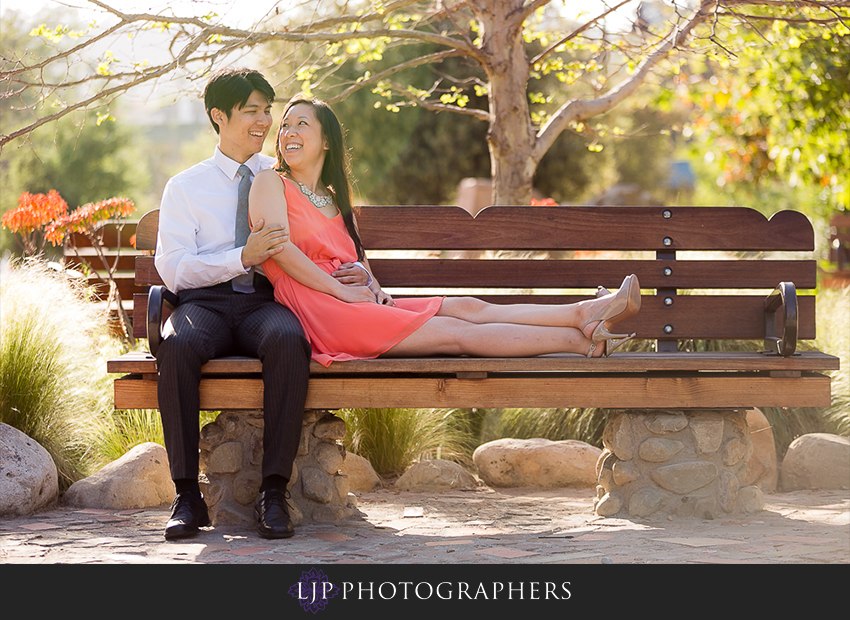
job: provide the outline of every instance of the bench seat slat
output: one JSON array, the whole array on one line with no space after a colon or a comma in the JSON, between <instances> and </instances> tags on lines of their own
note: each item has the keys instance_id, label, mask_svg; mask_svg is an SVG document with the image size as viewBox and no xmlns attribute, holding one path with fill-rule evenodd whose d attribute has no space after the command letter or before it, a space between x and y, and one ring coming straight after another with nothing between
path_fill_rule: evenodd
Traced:
<instances>
[{"instance_id":1,"label":"bench seat slat","mask_svg":"<svg viewBox=\"0 0 850 620\"><path fill-rule=\"evenodd\" d=\"M635 352L618 353L610 358L588 360L577 355L563 354L526 358L437 358L384 358L334 363L326 368L314 361L310 365L311 376L328 376L363 373L376 374L435 374L452 375L458 372L514 373L535 372L582 372L590 370L613 373L681 371L688 372L729 370L745 372L794 371L815 371L838 370L839 358L816 351L804 351L790 358L744 351L738 352L695 352L691 353ZM258 374L262 371L259 359L233 356L211 360L202 369L205 374ZM145 352L131 352L108 362L108 372L113 373L152 374L156 372L154 357Z\"/></svg>"},{"instance_id":2,"label":"bench seat slat","mask_svg":"<svg viewBox=\"0 0 850 620\"><path fill-rule=\"evenodd\" d=\"M572 377L525 376L518 378L492 378L477 380L419 377L407 378L385 377L315 377L310 380L306 406L313 409L365 408L472 407L589 407L634 409L655 408L738 408L762 407L828 406L830 402L830 378L821 375L781 378L748 375L730 377L728 373L667 376L662 374L645 376L580 375ZM263 387L261 378L219 378L201 380L201 408L208 410L231 409L261 409L263 405ZM156 383L129 376L115 380L115 406L120 409L157 408Z\"/></svg>"}]
</instances>

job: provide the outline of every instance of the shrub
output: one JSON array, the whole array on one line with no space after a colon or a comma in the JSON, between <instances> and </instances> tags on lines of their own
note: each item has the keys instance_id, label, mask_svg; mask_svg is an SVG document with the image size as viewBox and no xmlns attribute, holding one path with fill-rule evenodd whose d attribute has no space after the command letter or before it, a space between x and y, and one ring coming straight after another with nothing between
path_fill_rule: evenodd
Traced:
<instances>
[{"instance_id":1,"label":"shrub","mask_svg":"<svg viewBox=\"0 0 850 620\"><path fill-rule=\"evenodd\" d=\"M52 456L58 468L61 490L90 473L101 461L94 449L104 413L111 405L109 391L105 389L105 354L111 337L106 331L106 318L98 306L87 301L83 289L40 261L26 260L13 263L4 260L0 265L0 405L0 421L20 430L42 445Z\"/></svg>"},{"instance_id":2,"label":"shrub","mask_svg":"<svg viewBox=\"0 0 850 620\"><path fill-rule=\"evenodd\" d=\"M463 410L445 409L344 409L337 412L346 421L347 435L344 442L346 449L369 460L378 475L389 476L401 474L413 463L427 459L440 459L451 460L466 465L471 465L471 451L474 447L472 437L468 427L468 418Z\"/></svg>"}]
</instances>

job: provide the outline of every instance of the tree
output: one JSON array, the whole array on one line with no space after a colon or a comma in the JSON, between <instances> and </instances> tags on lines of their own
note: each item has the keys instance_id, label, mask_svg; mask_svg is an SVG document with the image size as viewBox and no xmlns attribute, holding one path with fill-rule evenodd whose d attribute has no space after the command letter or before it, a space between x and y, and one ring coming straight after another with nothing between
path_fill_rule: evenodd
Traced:
<instances>
[{"instance_id":1,"label":"tree","mask_svg":"<svg viewBox=\"0 0 850 620\"><path fill-rule=\"evenodd\" d=\"M578 23L562 19L554 0L398 0L344 3L340 10L325 11L326 4L314 2L300 5L282 15L277 7L250 28L235 28L219 21L215 15L180 17L157 14L126 14L102 0L88 0L111 20L103 30L88 33L84 42L41 63L7 62L0 78L8 83L7 93L33 88L52 99L68 86L90 86L90 92L55 112L40 110L35 120L0 137L0 147L74 110L107 103L129 89L185 71L196 79L233 53L272 42L325 45L325 54L298 70L308 89L336 87L340 99L361 88L374 88L394 106L409 102L435 112L456 112L474 117L487 124L487 141L494 184L493 204L529 204L534 174L543 157L566 129L592 132L589 122L631 97L674 53L703 52L707 46L723 46L717 35L718 24L732 21L752 26L775 19L790 24L814 22L825 28L847 23L850 0L710 0L674 1L666 5L668 18L654 24L648 17L647 3L641 3L630 31L614 37L608 30L607 18L638 3L633 0L622 0L593 17ZM169 57L165 61L146 65L137 60L122 62L104 51L97 69L52 83L39 79L39 71L53 62L61 62L120 33L135 34L157 27L168 34ZM413 88L399 80L405 70L425 65L436 67L452 56L464 59L478 72L475 78L455 83L451 76L439 74L431 88ZM381 67L382 52L389 46L427 46L439 47L392 67ZM365 70L353 84L334 84L334 70L345 62L361 63ZM533 83L540 75L555 74L565 86L557 92L539 92ZM470 91L487 96L487 109L467 106ZM529 58L528 45L535 41L540 51ZM57 30L44 28L42 34L55 37Z\"/></svg>"},{"instance_id":2,"label":"tree","mask_svg":"<svg viewBox=\"0 0 850 620\"><path fill-rule=\"evenodd\" d=\"M4 149L0 163L0 213L5 213L16 206L22 192L36 194L57 190L72 208L101 200L106 196L138 194L148 178L147 164L139 158L134 134L128 128L92 111L81 109L61 117L55 122ZM4 55L14 55L38 65L49 56L48 47L29 46L31 26L14 14L3 15ZM0 102L0 121L4 128L30 120L29 109L37 105L33 89L25 89ZM7 230L0 228L0 245L6 250L16 251L17 247ZM45 79L56 79L51 69L45 73ZM60 252L48 246L47 251L52 255Z\"/></svg>"},{"instance_id":3,"label":"tree","mask_svg":"<svg viewBox=\"0 0 850 620\"><path fill-rule=\"evenodd\" d=\"M724 170L717 184L722 187L746 183L759 187L771 182L780 182L789 187L805 186L816 189L821 205L830 211L850 209L850 185L846 180L850 165L850 27L827 32L815 26L802 27L776 22L758 32L739 32L728 35L738 40L735 58L721 56L686 68L683 72L690 85L687 97L696 112L688 132Z\"/></svg>"}]
</instances>

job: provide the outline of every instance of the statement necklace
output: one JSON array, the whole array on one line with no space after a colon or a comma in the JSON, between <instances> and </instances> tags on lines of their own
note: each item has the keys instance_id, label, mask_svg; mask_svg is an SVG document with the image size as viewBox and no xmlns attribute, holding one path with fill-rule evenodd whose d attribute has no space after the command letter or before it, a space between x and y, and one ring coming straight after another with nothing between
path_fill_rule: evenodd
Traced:
<instances>
[{"instance_id":1,"label":"statement necklace","mask_svg":"<svg viewBox=\"0 0 850 620\"><path fill-rule=\"evenodd\" d=\"M315 207L320 209L334 204L332 196L320 196L306 187L303 183L296 181L298 184L302 192L310 201Z\"/></svg>"}]
</instances>

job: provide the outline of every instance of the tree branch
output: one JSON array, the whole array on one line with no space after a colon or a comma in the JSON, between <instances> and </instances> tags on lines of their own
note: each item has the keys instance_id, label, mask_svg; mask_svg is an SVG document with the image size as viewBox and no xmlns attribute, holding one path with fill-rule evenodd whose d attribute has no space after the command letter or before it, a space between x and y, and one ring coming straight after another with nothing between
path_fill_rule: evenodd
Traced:
<instances>
[{"instance_id":1,"label":"tree branch","mask_svg":"<svg viewBox=\"0 0 850 620\"><path fill-rule=\"evenodd\" d=\"M493 117L487 112L483 110L433 102L418 96L399 84L393 82L389 82L391 89L410 101L430 111L437 112L449 112L471 116L474 118L490 123Z\"/></svg>"},{"instance_id":2,"label":"tree branch","mask_svg":"<svg viewBox=\"0 0 850 620\"><path fill-rule=\"evenodd\" d=\"M327 103L332 104L342 100L346 98L353 93L365 87L386 79L391 76L404 70L417 67L426 64L430 64L442 62L445 58L461 56L463 54L456 50L448 50L416 58L415 58L397 65L360 81L348 87L339 94L327 99Z\"/></svg>"},{"instance_id":3,"label":"tree branch","mask_svg":"<svg viewBox=\"0 0 850 620\"><path fill-rule=\"evenodd\" d=\"M120 23L108 29L99 35L64 52L59 53L33 65L9 71L4 71L0 72L0 81L11 77L18 74L41 69L58 60L65 58L86 48L119 30L124 25Z\"/></svg>"},{"instance_id":4,"label":"tree branch","mask_svg":"<svg viewBox=\"0 0 850 620\"><path fill-rule=\"evenodd\" d=\"M538 9L551 3L551 0L534 0L524 7L518 14L517 17L521 24L523 22Z\"/></svg>"},{"instance_id":5,"label":"tree branch","mask_svg":"<svg viewBox=\"0 0 850 620\"><path fill-rule=\"evenodd\" d=\"M606 95L592 100L573 100L565 103L547 122L540 130L534 148L533 155L534 161L540 161L562 131L571 123L603 114L630 96L645 80L655 66L670 55L673 50L685 43L694 28L708 19L718 7L718 0L703 0L682 28L674 27L659 47L640 64L634 74Z\"/></svg>"},{"instance_id":6,"label":"tree branch","mask_svg":"<svg viewBox=\"0 0 850 620\"><path fill-rule=\"evenodd\" d=\"M5 145L15 139L31 132L41 126L61 118L74 111L86 108L96 102L124 92L134 87L167 74L183 64L193 51L197 50L207 39L207 34L202 32L186 46L180 56L171 62L147 73L135 80L110 88L101 91L86 99L65 107L59 111L44 117L40 117L32 123L9 134L0 134L0 153Z\"/></svg>"},{"instance_id":7,"label":"tree branch","mask_svg":"<svg viewBox=\"0 0 850 620\"><path fill-rule=\"evenodd\" d=\"M634 0L624 0L615 6L610 8L606 11L587 23L576 29L554 44L539 54L529 62L529 66L533 67L553 52L557 48L575 38L592 27L611 13L617 10L626 4Z\"/></svg>"}]
</instances>

